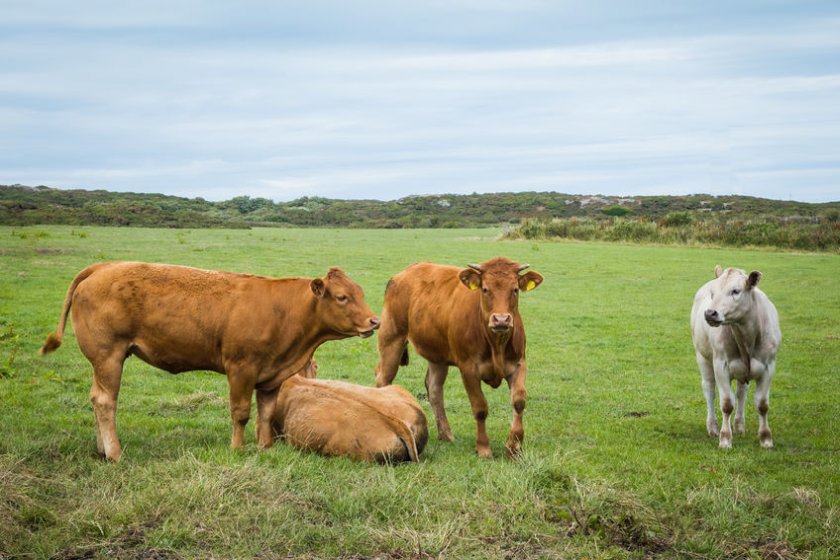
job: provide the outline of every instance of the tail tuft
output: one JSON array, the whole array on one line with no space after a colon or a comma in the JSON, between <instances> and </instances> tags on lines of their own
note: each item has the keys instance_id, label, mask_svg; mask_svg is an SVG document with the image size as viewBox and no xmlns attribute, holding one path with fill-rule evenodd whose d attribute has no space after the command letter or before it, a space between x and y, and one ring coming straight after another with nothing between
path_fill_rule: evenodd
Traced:
<instances>
[{"instance_id":1,"label":"tail tuft","mask_svg":"<svg viewBox=\"0 0 840 560\"><path fill-rule=\"evenodd\" d=\"M51 333L47 338L44 344L39 352L42 355L49 353L59 348L62 343L61 337L56 333Z\"/></svg>"}]
</instances>

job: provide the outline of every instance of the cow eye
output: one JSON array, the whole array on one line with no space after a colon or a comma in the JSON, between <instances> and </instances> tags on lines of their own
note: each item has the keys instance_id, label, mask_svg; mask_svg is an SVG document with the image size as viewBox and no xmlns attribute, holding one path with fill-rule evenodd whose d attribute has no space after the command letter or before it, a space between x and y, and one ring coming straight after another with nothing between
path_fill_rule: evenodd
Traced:
<instances>
[{"instance_id":1,"label":"cow eye","mask_svg":"<svg viewBox=\"0 0 840 560\"><path fill-rule=\"evenodd\" d=\"M485 287L483 288L482 289L483 293L487 294L488 292L489 294L489 289Z\"/></svg>"},{"instance_id":2,"label":"cow eye","mask_svg":"<svg viewBox=\"0 0 840 560\"><path fill-rule=\"evenodd\" d=\"M518 295L519 291L519 288L514 288L513 293L514 295Z\"/></svg>"},{"instance_id":3,"label":"cow eye","mask_svg":"<svg viewBox=\"0 0 840 560\"><path fill-rule=\"evenodd\" d=\"M740 290L736 289L734 289L731 291L731 295L734 296L736 296L740 294Z\"/></svg>"},{"instance_id":4,"label":"cow eye","mask_svg":"<svg viewBox=\"0 0 840 560\"><path fill-rule=\"evenodd\" d=\"M337 297L336 295L336 300L340 303L347 303L347 302L349 298L345 295L338 295Z\"/></svg>"}]
</instances>

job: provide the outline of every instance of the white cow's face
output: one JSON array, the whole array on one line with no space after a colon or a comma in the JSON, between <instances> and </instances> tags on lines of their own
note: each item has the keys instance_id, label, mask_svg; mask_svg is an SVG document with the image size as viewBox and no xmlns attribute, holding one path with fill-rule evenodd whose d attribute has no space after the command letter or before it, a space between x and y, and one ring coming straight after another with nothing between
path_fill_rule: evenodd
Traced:
<instances>
[{"instance_id":1,"label":"white cow's face","mask_svg":"<svg viewBox=\"0 0 840 560\"><path fill-rule=\"evenodd\" d=\"M737 322L744 317L752 306L752 295L751 291L757 284L761 277L761 272L754 271L747 275L743 270L731 268L723 270L718 265L715 270L716 280L712 283L711 290L712 301L710 306L704 313L705 320L711 327L716 327Z\"/></svg>"}]
</instances>

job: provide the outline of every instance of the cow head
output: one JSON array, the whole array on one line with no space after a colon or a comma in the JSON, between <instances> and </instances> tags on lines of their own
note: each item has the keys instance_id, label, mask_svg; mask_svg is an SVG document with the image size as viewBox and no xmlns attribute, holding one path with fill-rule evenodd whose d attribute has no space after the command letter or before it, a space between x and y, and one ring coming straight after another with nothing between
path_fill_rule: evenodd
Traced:
<instances>
[{"instance_id":1,"label":"cow head","mask_svg":"<svg viewBox=\"0 0 840 560\"><path fill-rule=\"evenodd\" d=\"M712 299L709 309L705 310L704 315L705 320L710 326L714 327L737 322L747 314L752 304L752 290L758 283L762 275L759 271L753 271L747 275L743 270L732 268L724 270L718 265L715 269L716 280L711 284L711 295Z\"/></svg>"},{"instance_id":2,"label":"cow head","mask_svg":"<svg viewBox=\"0 0 840 560\"><path fill-rule=\"evenodd\" d=\"M316 278L311 281L310 286L318 301L319 311L319 318L325 328L345 336L355 336L370 337L380 325L380 320L366 304L362 288L352 280L339 268L330 268L325 278Z\"/></svg>"},{"instance_id":3,"label":"cow head","mask_svg":"<svg viewBox=\"0 0 840 560\"><path fill-rule=\"evenodd\" d=\"M477 265L471 264L459 273L459 279L468 289L480 291L480 300L481 314L489 330L497 334L509 333L514 328L514 318L518 313L519 293L532 290L542 283L543 276L533 271L522 273L529 265L523 265L502 257L499 257Z\"/></svg>"}]
</instances>

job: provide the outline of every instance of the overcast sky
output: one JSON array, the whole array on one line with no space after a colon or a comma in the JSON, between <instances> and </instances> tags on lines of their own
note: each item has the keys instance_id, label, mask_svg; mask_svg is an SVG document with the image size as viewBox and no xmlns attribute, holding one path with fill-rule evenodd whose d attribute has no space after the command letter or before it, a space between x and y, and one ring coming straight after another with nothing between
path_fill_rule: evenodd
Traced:
<instances>
[{"instance_id":1,"label":"overcast sky","mask_svg":"<svg viewBox=\"0 0 840 560\"><path fill-rule=\"evenodd\" d=\"M711 193L813 201L840 200L840 1L634 0L594 1L488 0L252 2L0 0L0 183L160 193L220 200L243 194L284 201L303 196L392 199L414 194L490 192L531 190L586 194L629 195Z\"/></svg>"}]
</instances>

